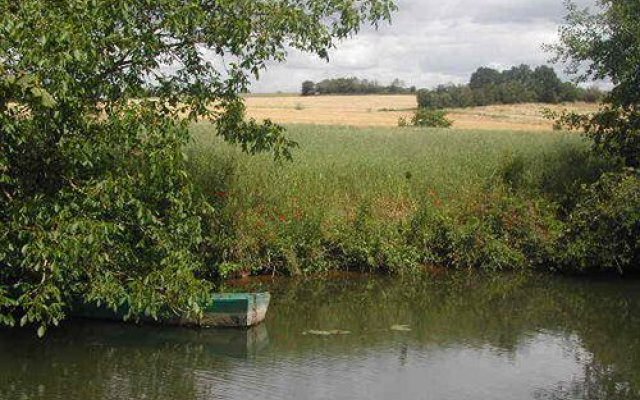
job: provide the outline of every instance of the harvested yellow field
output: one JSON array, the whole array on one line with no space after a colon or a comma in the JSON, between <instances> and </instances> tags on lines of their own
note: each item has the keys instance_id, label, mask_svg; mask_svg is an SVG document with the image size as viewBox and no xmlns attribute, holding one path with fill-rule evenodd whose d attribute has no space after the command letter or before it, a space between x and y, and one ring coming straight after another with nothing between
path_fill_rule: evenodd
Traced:
<instances>
[{"instance_id":1,"label":"harvested yellow field","mask_svg":"<svg viewBox=\"0 0 640 400\"><path fill-rule=\"evenodd\" d=\"M561 112L564 110L585 114L592 113L598 109L598 105L590 103L570 103L553 105L537 103L527 103L525 104L498 105L460 109L454 109L450 110L449 118L454 121L454 127L461 129L486 129L490 130L503 129L510 130L545 131L552 130L553 122L545 118L543 114L543 109L550 109L556 112Z\"/></svg>"},{"instance_id":2,"label":"harvested yellow field","mask_svg":"<svg viewBox=\"0 0 640 400\"><path fill-rule=\"evenodd\" d=\"M408 110L416 107L416 96L392 95L378 96L371 95L367 96L346 96L272 97L252 97L245 98L249 116L260 119L269 118L280 123L302 123L327 125L380 126L396 126L399 116L409 114ZM390 109L397 111L386 111Z\"/></svg>"},{"instance_id":3,"label":"harvested yellow field","mask_svg":"<svg viewBox=\"0 0 640 400\"><path fill-rule=\"evenodd\" d=\"M375 95L353 96L315 96L307 97L287 95L247 96L246 101L248 115L257 119L270 119L281 124L304 124L366 126L397 126L400 116L409 119L416 106L416 97L412 95ZM533 104L499 105L450 110L449 118L454 121L454 127L459 129L516 130L531 130L536 131L552 129L552 122L543 118L542 111L545 107L559 112L565 109L582 113L588 113L597 109L597 105L584 103L572 103L559 105Z\"/></svg>"}]
</instances>

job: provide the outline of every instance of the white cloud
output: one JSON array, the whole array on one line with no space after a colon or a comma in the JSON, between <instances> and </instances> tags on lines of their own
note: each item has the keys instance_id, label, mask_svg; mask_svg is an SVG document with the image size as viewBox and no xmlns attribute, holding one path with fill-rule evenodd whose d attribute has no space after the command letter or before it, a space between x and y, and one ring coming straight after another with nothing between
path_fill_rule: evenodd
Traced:
<instances>
[{"instance_id":1,"label":"white cloud","mask_svg":"<svg viewBox=\"0 0 640 400\"><path fill-rule=\"evenodd\" d=\"M302 81L308 79L316 81L331 77L350 76L377 80L386 84L397 77L411 85L428 87L447 82L460 83L467 81L470 74L479 66L490 66L504 68L523 63L534 65L545 64L551 56L542 50L541 45L555 40L558 27L564 14L563 0L398 0L399 10L394 16L392 26L382 26L379 30L365 29L356 37L342 42L330 55L329 63L314 56L291 50L287 62L270 66L251 89L256 92L297 92ZM579 0L580 5L590 5L594 0Z\"/></svg>"}]
</instances>

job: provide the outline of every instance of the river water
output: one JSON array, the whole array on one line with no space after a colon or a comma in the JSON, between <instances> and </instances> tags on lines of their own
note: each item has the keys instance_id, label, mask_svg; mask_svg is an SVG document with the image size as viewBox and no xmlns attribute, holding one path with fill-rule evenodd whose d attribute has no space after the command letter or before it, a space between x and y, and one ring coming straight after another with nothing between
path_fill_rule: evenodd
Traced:
<instances>
[{"instance_id":1,"label":"river water","mask_svg":"<svg viewBox=\"0 0 640 400\"><path fill-rule=\"evenodd\" d=\"M38 340L30 330L0 330L0 400L40 399L63 400L88 399L415 399L451 400L478 399L640 399L640 282L616 280L601 281L547 277L526 278L517 276L481 277L474 275L456 275L438 278L406 280L364 276L333 277L327 280L284 280L254 283L241 290L270 290L273 296L266 323L249 331L170 328L72 320Z\"/></svg>"}]
</instances>

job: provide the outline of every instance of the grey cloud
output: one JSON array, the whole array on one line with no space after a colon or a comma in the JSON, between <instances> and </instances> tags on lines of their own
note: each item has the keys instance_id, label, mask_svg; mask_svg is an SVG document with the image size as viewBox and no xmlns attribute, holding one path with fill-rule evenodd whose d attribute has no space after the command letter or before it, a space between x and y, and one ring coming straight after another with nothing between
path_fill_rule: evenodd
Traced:
<instances>
[{"instance_id":1,"label":"grey cloud","mask_svg":"<svg viewBox=\"0 0 640 400\"><path fill-rule=\"evenodd\" d=\"M442 20L449 19L455 20L462 19L469 19L480 24L521 23L540 21L551 21L557 23L561 21L565 10L563 0L449 0L445 1L437 0L399 0L398 4L400 11L396 16L397 21L411 20L416 21ZM580 7L595 6L595 0L573 0Z\"/></svg>"},{"instance_id":2,"label":"grey cloud","mask_svg":"<svg viewBox=\"0 0 640 400\"><path fill-rule=\"evenodd\" d=\"M365 29L355 38L342 42L330 55L329 63L310 55L291 50L287 63L271 65L252 89L257 92L297 91L302 81L308 79L316 81L329 77L353 76L387 82L397 77L411 85L430 87L442 83L461 83L466 81L473 70L480 66L506 67L523 63L534 65L546 63L550 56L542 50L541 45L555 40L558 26L565 12L562 0L398 0L399 10L390 26L382 26L379 30ZM580 6L593 5L595 0L578 0Z\"/></svg>"}]
</instances>

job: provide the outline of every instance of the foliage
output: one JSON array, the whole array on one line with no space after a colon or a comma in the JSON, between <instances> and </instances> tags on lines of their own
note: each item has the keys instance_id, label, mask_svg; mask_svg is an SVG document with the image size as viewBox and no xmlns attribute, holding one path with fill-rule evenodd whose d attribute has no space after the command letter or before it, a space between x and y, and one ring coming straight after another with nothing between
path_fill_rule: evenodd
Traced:
<instances>
[{"instance_id":1,"label":"foliage","mask_svg":"<svg viewBox=\"0 0 640 400\"><path fill-rule=\"evenodd\" d=\"M486 67L480 67L471 75L469 83L469 87L472 89L480 89L488 86L501 84L503 80L502 74L498 71L494 69Z\"/></svg>"},{"instance_id":2,"label":"foliage","mask_svg":"<svg viewBox=\"0 0 640 400\"><path fill-rule=\"evenodd\" d=\"M224 230L213 229L218 258L209 260L208 264L243 265L248 273L309 274L341 269L409 275L429 264L455 269L582 272L616 271L629 274L638 268L638 176L629 172L619 176L620 161L605 158L589 151L588 143L578 136L561 132L532 134L528 133L389 129L293 126L289 133L301 144L300 157L288 164L277 164L265 157L249 158L206 137L206 127L199 127L198 143L190 148L190 170L216 207L216 218L210 222L228 227ZM226 171L219 178L209 179L215 171Z\"/></svg>"},{"instance_id":3,"label":"foliage","mask_svg":"<svg viewBox=\"0 0 640 400\"><path fill-rule=\"evenodd\" d=\"M198 185L216 207L213 232L218 259L211 259L208 264L229 263L245 266L248 273L308 274L338 269L359 270L408 275L427 265L437 265L455 269L474 268L496 271L546 271L557 264L560 239L567 228L563 204L574 205L575 182L591 183L605 167L600 163L586 159L588 147L578 136L561 133L527 133L453 130L415 130L405 129L292 126L289 130L291 137L301 143L299 155L292 163L278 164L265 157L249 158L207 137L205 126L199 126L196 144L190 147L190 168Z\"/></svg>"},{"instance_id":4,"label":"foliage","mask_svg":"<svg viewBox=\"0 0 640 400\"><path fill-rule=\"evenodd\" d=\"M547 66L540 66L534 69L524 64L501 72L490 68L482 67L473 73L468 85L440 85L433 90L423 89L419 90L417 97L419 106L429 108L450 108L480 106L496 104L511 104L531 102L551 103L581 101L598 102L602 97L602 93L595 87L584 89L568 82L562 82L558 77L553 69Z\"/></svg>"},{"instance_id":5,"label":"foliage","mask_svg":"<svg viewBox=\"0 0 640 400\"><path fill-rule=\"evenodd\" d=\"M606 104L595 114L584 116L566 112L559 117L558 123L568 128L582 130L590 140L595 154L600 157L619 160L619 168L603 175L596 182L584 186L568 219L568 231L563 239L562 268L569 270L588 271L613 270L620 273L637 270L640 253L638 238L640 207L637 169L640 165L640 96L638 89L640 82L640 2L629 0L601 0L595 14L587 9L579 9L572 1L567 1L568 15L560 30L560 43L548 47L556 53L556 61L568 62L568 72L576 74L583 81L590 79L610 79L615 86L605 100Z\"/></svg>"},{"instance_id":6,"label":"foliage","mask_svg":"<svg viewBox=\"0 0 640 400\"><path fill-rule=\"evenodd\" d=\"M564 236L561 269L585 272L612 270L621 274L628 272L637 272L640 264L640 176L635 172L606 174L595 183L585 188L579 203L568 218L568 231Z\"/></svg>"},{"instance_id":7,"label":"foliage","mask_svg":"<svg viewBox=\"0 0 640 400\"><path fill-rule=\"evenodd\" d=\"M581 187L595 183L603 173L612 172L619 169L619 161L602 157L595 154L587 148L578 148L570 143L560 141L554 149L549 149L543 154L534 154L519 152L506 155L503 162L498 171L501 181L511 189L528 197L541 196L558 206L559 219L565 220L567 216L575 207L581 196Z\"/></svg>"},{"instance_id":8,"label":"foliage","mask_svg":"<svg viewBox=\"0 0 640 400\"><path fill-rule=\"evenodd\" d=\"M301 95L304 96L316 95L316 86L314 82L312 81L307 80L302 83L301 91Z\"/></svg>"},{"instance_id":9,"label":"foliage","mask_svg":"<svg viewBox=\"0 0 640 400\"><path fill-rule=\"evenodd\" d=\"M454 268L475 268L493 271L536 269L545 269L553 259L555 241L559 238L561 224L555 217L555 210L547 201L534 198L528 199L497 188L493 190L477 193L476 197L463 206L462 210L452 215L426 209L413 221L411 236L414 240L418 238L426 261L433 264L448 266Z\"/></svg>"},{"instance_id":10,"label":"foliage","mask_svg":"<svg viewBox=\"0 0 640 400\"><path fill-rule=\"evenodd\" d=\"M560 38L559 43L547 46L548 49L555 52L555 60L567 63L567 72L575 74L583 81L591 79L610 79L615 86L609 98L613 106L626 108L640 103L640 68L640 30L637 25L640 14L640 3L634 0L599 0L599 6L594 13L587 9L580 9L573 1L566 1L568 13L559 32Z\"/></svg>"},{"instance_id":11,"label":"foliage","mask_svg":"<svg viewBox=\"0 0 640 400\"><path fill-rule=\"evenodd\" d=\"M424 108L419 108L411 118L411 123L413 126L426 127L435 127L446 128L450 127L453 123L452 121L446 118L447 114L445 111L441 110L428 109Z\"/></svg>"},{"instance_id":12,"label":"foliage","mask_svg":"<svg viewBox=\"0 0 640 400\"><path fill-rule=\"evenodd\" d=\"M38 333L43 335L46 325L57 324L74 301L97 302L114 308L127 303L131 316L187 313L198 314L200 302L207 298L210 284L201 278L211 274L204 266L208 242L211 208L193 191L182 150L189 141L189 123L203 119L212 121L217 135L251 153L269 151L276 157L288 157L294 143L283 136L283 128L268 121L262 123L244 119L244 106L240 94L270 61L284 61L288 46L326 58L336 40L350 36L362 25L388 19L395 6L390 0L334 1L175 0L143 1L79 0L60 2L29 0L15 2L0 0L0 16L0 232L0 323L38 323ZM150 91L157 97L138 100L134 97Z\"/></svg>"},{"instance_id":13,"label":"foliage","mask_svg":"<svg viewBox=\"0 0 640 400\"><path fill-rule=\"evenodd\" d=\"M312 94L309 90L313 85L314 89L313 94L327 95L334 94L402 94L415 93L415 87L407 88L404 82L398 79L394 79L390 85L383 85L375 81L353 77L345 77L343 78L326 79L316 83L309 81L304 81L301 93L303 95Z\"/></svg>"},{"instance_id":14,"label":"foliage","mask_svg":"<svg viewBox=\"0 0 640 400\"><path fill-rule=\"evenodd\" d=\"M594 149L606 155L619 157L630 167L638 167L640 163L640 93L638 89L640 82L640 29L638 21L640 16L640 5L637 1L629 0L616 1L602 0L600 12L592 13L587 9L580 9L572 2L567 2L568 12L565 23L560 29L560 43L547 47L555 52L557 61L568 62L568 71L578 75L581 80L610 78L615 86L606 100L607 104L600 112L590 116L567 114L561 115L560 122L572 129L582 129L593 141Z\"/></svg>"},{"instance_id":15,"label":"foliage","mask_svg":"<svg viewBox=\"0 0 640 400\"><path fill-rule=\"evenodd\" d=\"M592 147L594 151L604 157L618 157L627 167L640 168L640 110L634 106L625 108L608 105L604 105L598 112L592 115L582 115L574 113L564 113L559 116L557 121L560 126L576 130L582 130L592 142Z\"/></svg>"},{"instance_id":16,"label":"foliage","mask_svg":"<svg viewBox=\"0 0 640 400\"><path fill-rule=\"evenodd\" d=\"M461 85L456 86L452 85L447 86L441 85L433 90L422 89L417 92L418 106L421 108L438 109L460 107L469 107L475 105L477 101L474 91L467 86Z\"/></svg>"}]
</instances>

